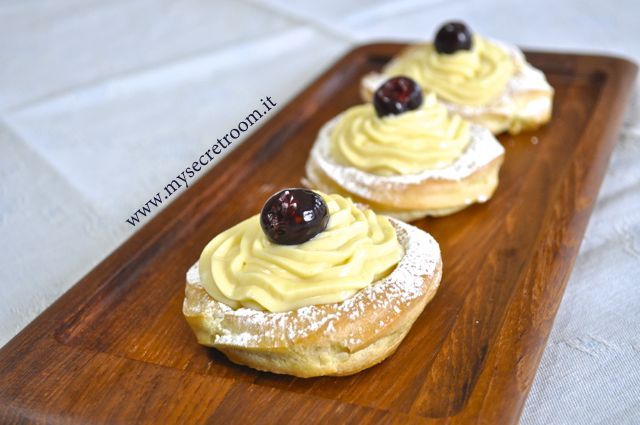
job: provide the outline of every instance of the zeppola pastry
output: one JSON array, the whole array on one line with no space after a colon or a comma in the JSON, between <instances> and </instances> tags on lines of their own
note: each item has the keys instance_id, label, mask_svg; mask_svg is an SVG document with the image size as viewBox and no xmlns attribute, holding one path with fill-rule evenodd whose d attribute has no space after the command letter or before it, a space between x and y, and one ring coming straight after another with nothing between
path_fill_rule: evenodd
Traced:
<instances>
[{"instance_id":1,"label":"zeppola pastry","mask_svg":"<svg viewBox=\"0 0 640 425\"><path fill-rule=\"evenodd\" d=\"M452 113L456 113L473 122L488 127L495 135L505 131L516 134L523 130L534 129L547 122L551 116L554 89L547 82L543 73L530 65L517 47L483 37L477 34L472 34L465 24L458 22L449 22L442 26L436 35L434 42L411 46L390 61L381 71L367 74L361 81L361 92L364 99L370 101L375 90L387 79L394 76L407 76L417 81L425 91L434 92Z\"/></svg>"},{"instance_id":2,"label":"zeppola pastry","mask_svg":"<svg viewBox=\"0 0 640 425\"><path fill-rule=\"evenodd\" d=\"M432 237L418 228L381 216L338 195L328 195L304 189L288 189L271 196L260 213L215 236L205 247L198 262L188 270L183 312L199 343L222 351L231 361L261 370L304 377L352 374L379 363L394 352L437 289L440 281L442 267L439 246Z\"/></svg>"},{"instance_id":3,"label":"zeppola pastry","mask_svg":"<svg viewBox=\"0 0 640 425\"><path fill-rule=\"evenodd\" d=\"M355 106L333 118L321 128L306 165L306 184L323 192L340 194L351 197L354 201L367 204L377 212L403 220L412 220L429 215L440 216L456 212L475 202L484 202L491 197L498 183L498 175L504 156L504 149L488 129L469 122L454 114L450 114L445 106L438 102L434 94L423 95L423 91L415 81L405 77L393 77L377 89L372 103Z\"/></svg>"}]
</instances>

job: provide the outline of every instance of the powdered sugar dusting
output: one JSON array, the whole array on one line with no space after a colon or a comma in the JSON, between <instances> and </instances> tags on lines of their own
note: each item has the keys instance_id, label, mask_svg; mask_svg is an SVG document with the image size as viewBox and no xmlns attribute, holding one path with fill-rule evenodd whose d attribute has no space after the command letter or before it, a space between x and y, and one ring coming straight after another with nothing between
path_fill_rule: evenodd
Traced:
<instances>
[{"instance_id":1,"label":"powdered sugar dusting","mask_svg":"<svg viewBox=\"0 0 640 425\"><path fill-rule=\"evenodd\" d=\"M375 312L390 311L399 312L412 302L425 294L425 277L432 278L435 274L441 259L439 245L429 234L402 222L389 218L396 230L399 243L403 246L405 253L396 268L385 278L373 283L359 291L352 297L340 303L306 306L293 311L274 313L244 308L234 310L228 306L209 298L205 305L188 306L185 300L184 314L192 315L202 313L206 310L214 319L221 321L220 332L215 339L216 344L248 348L255 347L266 343L273 347L287 346L294 341L299 341L318 331L327 336L336 333L336 323L347 318L351 321L357 321L373 308ZM198 266L196 262L187 273L187 284L200 287ZM380 330L396 316L389 314L375 318ZM351 346L358 345L361 341L356 330L345 343Z\"/></svg>"},{"instance_id":2,"label":"powdered sugar dusting","mask_svg":"<svg viewBox=\"0 0 640 425\"><path fill-rule=\"evenodd\" d=\"M443 168L427 170L415 174L384 176L369 173L350 166L339 164L332 158L330 151L330 134L341 115L339 115L323 126L311 151L309 161L317 166L341 186L349 192L366 199L371 198L373 186L378 190L381 186L390 191L397 191L404 190L407 185L419 185L430 179L459 181L471 175L498 157L504 154L504 149L488 129L474 124L470 125L471 141L460 157L453 163ZM313 180L319 180L313 176L313 167L307 166L307 175Z\"/></svg>"}]
</instances>

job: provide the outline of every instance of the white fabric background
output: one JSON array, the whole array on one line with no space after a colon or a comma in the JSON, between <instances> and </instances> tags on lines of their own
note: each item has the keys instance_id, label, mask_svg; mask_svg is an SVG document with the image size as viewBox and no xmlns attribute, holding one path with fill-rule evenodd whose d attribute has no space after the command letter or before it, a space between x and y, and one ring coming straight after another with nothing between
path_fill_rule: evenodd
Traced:
<instances>
[{"instance_id":1,"label":"white fabric background","mask_svg":"<svg viewBox=\"0 0 640 425\"><path fill-rule=\"evenodd\" d=\"M124 220L200 152L268 94L282 105L355 44L375 40L428 38L443 20L462 17L478 32L538 49L608 52L625 55L640 63L640 38L637 27L640 3L635 0L607 2L601 0L543 1L400 0L395 2L346 0L288 2L284 0L153 1L149 0L4 0L0 2L0 284L0 345L2 345L135 231ZM629 113L600 195L522 418L522 424L640 424L640 107L636 104Z\"/></svg>"}]
</instances>

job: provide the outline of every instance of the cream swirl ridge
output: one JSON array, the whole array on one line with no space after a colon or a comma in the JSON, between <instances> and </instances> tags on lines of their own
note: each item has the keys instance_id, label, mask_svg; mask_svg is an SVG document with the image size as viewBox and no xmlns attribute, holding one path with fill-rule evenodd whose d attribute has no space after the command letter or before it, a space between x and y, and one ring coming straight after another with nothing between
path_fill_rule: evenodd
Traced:
<instances>
[{"instance_id":1,"label":"cream swirl ridge","mask_svg":"<svg viewBox=\"0 0 640 425\"><path fill-rule=\"evenodd\" d=\"M506 87L508 82L517 71L515 62L509 50L497 43L476 35L473 38L473 46L471 50L460 50L452 54L441 54L436 51L433 44L428 44L417 46L408 50L389 65L383 72L387 76L404 75L409 76L422 85L425 90L433 91L444 100L458 104L471 105L483 105L499 97Z\"/></svg>"},{"instance_id":2,"label":"cream swirl ridge","mask_svg":"<svg viewBox=\"0 0 640 425\"><path fill-rule=\"evenodd\" d=\"M215 299L233 308L245 307L274 312L287 311L310 305L340 302L349 298L361 289L388 274L404 255L403 249L397 239L395 230L386 217L377 215L370 210L361 210L349 199L336 195L322 195L329 209L330 218L326 229L309 241L298 245L277 245L268 240L260 227L258 214L221 233L208 243L201 255L199 262L200 279L205 290Z\"/></svg>"},{"instance_id":3,"label":"cream swirl ridge","mask_svg":"<svg viewBox=\"0 0 640 425\"><path fill-rule=\"evenodd\" d=\"M378 117L372 105L368 104L352 107L342 114L330 135L330 151L336 162L378 175L402 175L418 173L428 169L436 169L446 167L458 159L470 142L470 124L456 115L450 115L445 106L437 102L436 96L432 93L426 96L420 108L397 115Z\"/></svg>"}]
</instances>

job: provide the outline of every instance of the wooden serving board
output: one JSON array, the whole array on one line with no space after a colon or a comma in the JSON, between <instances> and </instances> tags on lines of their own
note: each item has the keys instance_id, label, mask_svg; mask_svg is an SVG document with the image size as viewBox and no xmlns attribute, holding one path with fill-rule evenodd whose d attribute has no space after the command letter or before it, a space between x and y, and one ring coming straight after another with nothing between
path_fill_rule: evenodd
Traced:
<instances>
[{"instance_id":1,"label":"wooden serving board","mask_svg":"<svg viewBox=\"0 0 640 425\"><path fill-rule=\"evenodd\" d=\"M283 187L299 186L308 152L321 125L345 108L360 103L358 89L360 76L383 65L404 46L397 44L372 44L351 51L226 158L126 242L0 350L0 422L111 423L409 423L516 423L531 385L612 151L636 72L635 65L619 58L566 54L526 53L530 63L544 71L556 92L552 122L538 131L499 138L507 150L498 188L493 200L448 217L416 221L441 243L445 274L439 290L396 353L380 365L349 377L301 379L264 373L232 364L218 352L198 345L181 314L185 274L210 237L258 211L268 196Z\"/></svg>"}]
</instances>

